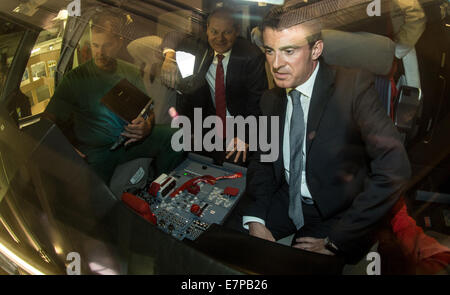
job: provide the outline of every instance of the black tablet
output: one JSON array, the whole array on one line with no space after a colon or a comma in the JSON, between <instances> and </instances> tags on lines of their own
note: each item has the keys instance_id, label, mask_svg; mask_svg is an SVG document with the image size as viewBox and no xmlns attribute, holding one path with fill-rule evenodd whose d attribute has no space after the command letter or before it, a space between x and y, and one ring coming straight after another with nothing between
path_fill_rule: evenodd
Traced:
<instances>
[{"instance_id":1,"label":"black tablet","mask_svg":"<svg viewBox=\"0 0 450 295\"><path fill-rule=\"evenodd\" d=\"M121 79L100 101L113 112L121 118L129 123L137 117L142 112L152 98L149 97L126 79Z\"/></svg>"}]
</instances>

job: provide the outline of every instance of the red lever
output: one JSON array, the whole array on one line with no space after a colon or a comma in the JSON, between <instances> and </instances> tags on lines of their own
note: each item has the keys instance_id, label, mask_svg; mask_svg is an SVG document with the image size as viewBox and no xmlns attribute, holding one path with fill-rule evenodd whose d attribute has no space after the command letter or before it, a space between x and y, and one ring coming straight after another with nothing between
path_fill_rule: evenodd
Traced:
<instances>
[{"instance_id":1,"label":"red lever","mask_svg":"<svg viewBox=\"0 0 450 295\"><path fill-rule=\"evenodd\" d=\"M157 219L155 215L151 210L150 206L147 202L132 194L127 192L124 192L121 197L122 201L126 204L137 213L151 223L155 225L157 224Z\"/></svg>"},{"instance_id":2,"label":"red lever","mask_svg":"<svg viewBox=\"0 0 450 295\"><path fill-rule=\"evenodd\" d=\"M199 186L196 185L201 182L205 182L210 184L213 185L215 184L217 180L224 179L233 179L242 177L242 173L238 172L240 173L231 174L233 175L220 176L216 178L210 175L199 176L191 179L187 181L182 185L171 193L169 197L174 197L179 193L185 190L187 190L190 192L195 192L192 194L197 194L199 190L199 188L194 188Z\"/></svg>"},{"instance_id":3,"label":"red lever","mask_svg":"<svg viewBox=\"0 0 450 295\"><path fill-rule=\"evenodd\" d=\"M197 215L201 215L198 213L201 213L200 208L201 207L197 204L193 204L190 209L191 213L194 213L192 214L199 216Z\"/></svg>"}]
</instances>

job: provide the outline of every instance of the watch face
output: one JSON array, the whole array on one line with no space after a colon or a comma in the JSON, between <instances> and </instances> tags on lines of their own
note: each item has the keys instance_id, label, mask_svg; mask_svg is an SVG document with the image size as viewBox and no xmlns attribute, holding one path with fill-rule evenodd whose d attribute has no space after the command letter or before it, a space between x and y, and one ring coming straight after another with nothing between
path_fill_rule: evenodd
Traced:
<instances>
[{"instance_id":1,"label":"watch face","mask_svg":"<svg viewBox=\"0 0 450 295\"><path fill-rule=\"evenodd\" d=\"M328 239L330 238L326 238L325 241L325 248L335 254L337 254L339 251L337 247Z\"/></svg>"}]
</instances>

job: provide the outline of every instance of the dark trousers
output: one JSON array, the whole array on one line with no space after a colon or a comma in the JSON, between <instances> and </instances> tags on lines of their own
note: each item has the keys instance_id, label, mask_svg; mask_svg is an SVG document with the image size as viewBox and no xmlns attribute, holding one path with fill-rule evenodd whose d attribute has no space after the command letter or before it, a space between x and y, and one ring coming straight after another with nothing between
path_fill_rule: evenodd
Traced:
<instances>
[{"instance_id":1,"label":"dark trousers","mask_svg":"<svg viewBox=\"0 0 450 295\"><path fill-rule=\"evenodd\" d=\"M289 235L295 234L293 241L294 244L296 238L302 237L325 238L329 233L332 227L338 222L342 215L340 214L327 219L322 218L315 204L310 205L303 203L302 206L304 218L304 226L298 230L295 227L288 215L289 205L289 189L286 183L275 194L268 212L268 216L266 222L266 226L272 233L275 239L280 239Z\"/></svg>"},{"instance_id":2,"label":"dark trousers","mask_svg":"<svg viewBox=\"0 0 450 295\"><path fill-rule=\"evenodd\" d=\"M311 205L303 203L302 207L304 216L305 224L301 229L297 231L292 221L288 216L289 200L288 185L284 184L281 189L276 192L272 199L271 205L268 212L267 219L265 220L266 226L271 232L275 239L278 240L295 233L294 243L296 238L303 237L325 238L330 231L333 225L338 222L341 217L341 214L334 216L331 218L324 220L317 209L315 204ZM245 214L245 208L249 205L251 201L246 193L242 197L239 203L233 213L224 225L228 227L243 232L247 232L242 225L242 219Z\"/></svg>"},{"instance_id":3,"label":"dark trousers","mask_svg":"<svg viewBox=\"0 0 450 295\"><path fill-rule=\"evenodd\" d=\"M87 156L86 160L93 170L108 184L113 173L116 167L121 164L141 157L154 158L155 174L157 177L162 173L166 173L170 172L178 166L185 158L185 153L172 151L171 142L171 137L177 130L170 128L170 125L155 125L150 133L145 139L131 144L127 147L123 146L113 151L109 150L110 146L102 147L96 149L82 150Z\"/></svg>"},{"instance_id":4,"label":"dark trousers","mask_svg":"<svg viewBox=\"0 0 450 295\"><path fill-rule=\"evenodd\" d=\"M315 205L310 205L303 203L302 207L303 211L305 224L301 229L297 231L292 221L288 216L289 202L289 190L286 182L273 196L265 222L267 227L271 232L275 239L278 240L290 235L295 234L292 243L296 245L296 239L302 237L324 238L328 236L335 224L337 224L346 212L344 211L330 218L324 219ZM228 219L223 225L227 227L242 232L249 233L243 227L242 222L245 215L245 209L251 202L249 196L245 194L241 198L239 203ZM368 251L375 242L375 237L373 236L361 241L353 241L355 244L353 248L356 249L350 253L345 253L345 258L346 262L352 264L358 262Z\"/></svg>"}]
</instances>

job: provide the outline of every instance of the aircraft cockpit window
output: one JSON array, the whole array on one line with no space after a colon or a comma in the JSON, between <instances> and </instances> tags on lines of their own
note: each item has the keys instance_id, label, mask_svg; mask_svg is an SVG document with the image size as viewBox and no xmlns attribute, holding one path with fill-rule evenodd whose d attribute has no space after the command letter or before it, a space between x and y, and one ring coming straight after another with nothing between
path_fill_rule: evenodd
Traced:
<instances>
[{"instance_id":1,"label":"aircraft cockpit window","mask_svg":"<svg viewBox=\"0 0 450 295\"><path fill-rule=\"evenodd\" d=\"M24 32L24 28L14 24L6 21L0 20L0 95L4 88L8 74L10 68L17 49L23 36Z\"/></svg>"},{"instance_id":2,"label":"aircraft cockpit window","mask_svg":"<svg viewBox=\"0 0 450 295\"><path fill-rule=\"evenodd\" d=\"M20 85L20 91L28 97L31 107L31 115L36 115L42 113L45 109L53 94L55 89L54 81L56 65L60 55L62 40L62 30L64 26L61 20L57 20L51 26L40 32L33 48L25 70L23 74L22 81Z\"/></svg>"},{"instance_id":3,"label":"aircraft cockpit window","mask_svg":"<svg viewBox=\"0 0 450 295\"><path fill-rule=\"evenodd\" d=\"M79 274L158 274L181 273L294 275L303 274L450 274L450 0L240 0L147 0L143 1L49 0L0 0L0 12L0 115L0 245L9 240L8 249L40 267L64 274L80 260ZM24 29L1 19L22 23ZM70 262L69 253L79 257ZM3 252L0 246L0 274Z\"/></svg>"}]
</instances>

